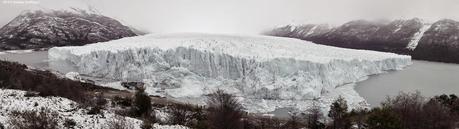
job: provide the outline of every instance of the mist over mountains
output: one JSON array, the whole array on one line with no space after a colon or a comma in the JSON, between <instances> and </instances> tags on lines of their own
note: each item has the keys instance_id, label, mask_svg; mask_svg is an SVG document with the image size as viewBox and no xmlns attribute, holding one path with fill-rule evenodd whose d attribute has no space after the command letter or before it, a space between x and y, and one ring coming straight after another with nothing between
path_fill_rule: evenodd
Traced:
<instances>
[{"instance_id":1,"label":"mist over mountains","mask_svg":"<svg viewBox=\"0 0 459 129\"><path fill-rule=\"evenodd\" d=\"M50 0L39 0L40 3L35 5L24 5L0 4L0 12L8 12L0 16L0 26L4 25L19 14L23 10L32 9L56 9L58 10L73 7L97 11L99 14L116 19L125 25L135 27L151 33L195 32L214 33L233 33L256 34L279 25L284 25L294 23L298 24L309 23L327 23L336 25L340 25L346 22L358 19L409 19L414 17L418 17L425 20L434 21L446 18L458 20L459 16L455 13L459 11L459 1L453 0L350 0L343 1L339 0L233 0L229 1L201 0L138 0L134 1L114 0L68 0L64 1Z\"/></svg>"}]
</instances>

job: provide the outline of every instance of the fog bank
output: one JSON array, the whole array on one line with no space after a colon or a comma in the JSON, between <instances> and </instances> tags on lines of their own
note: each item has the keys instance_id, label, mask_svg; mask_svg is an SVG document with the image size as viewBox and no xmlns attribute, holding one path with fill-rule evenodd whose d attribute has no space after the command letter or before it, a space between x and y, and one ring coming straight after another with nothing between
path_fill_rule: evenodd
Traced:
<instances>
[{"instance_id":1,"label":"fog bank","mask_svg":"<svg viewBox=\"0 0 459 129\"><path fill-rule=\"evenodd\" d=\"M26 4L17 4L9 3L4 0L0 5L0 25L4 25L18 14L25 9L59 9L71 7L84 8L91 8L102 14L115 18L130 26L146 31L154 33L189 32L230 33L244 33L255 34L267 29L280 25L291 24L314 23L322 23L341 24L350 20L363 19L404 19L417 17L431 21L446 18L455 19L459 19L459 15L455 14L459 11L459 0L224 0L128 0L34 0L38 3Z\"/></svg>"}]
</instances>

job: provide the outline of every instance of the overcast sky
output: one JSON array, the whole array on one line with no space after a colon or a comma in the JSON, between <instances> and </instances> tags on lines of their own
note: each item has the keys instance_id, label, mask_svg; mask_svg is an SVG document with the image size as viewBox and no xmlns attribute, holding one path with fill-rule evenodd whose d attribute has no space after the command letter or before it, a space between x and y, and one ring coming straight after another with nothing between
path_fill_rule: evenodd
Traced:
<instances>
[{"instance_id":1,"label":"overcast sky","mask_svg":"<svg viewBox=\"0 0 459 129\"><path fill-rule=\"evenodd\" d=\"M20 0L0 0L0 26L4 25L23 10L28 9L62 9L70 7L85 8L89 5L96 9L101 13L119 20L125 24L143 30L155 33L174 32L201 32L224 33L256 33L276 26L288 24L317 23L322 23L341 24L350 20L363 19L404 19L416 17L422 18L431 21L446 18L455 19L459 19L459 0L37 0L27 3L13 3Z\"/></svg>"}]
</instances>

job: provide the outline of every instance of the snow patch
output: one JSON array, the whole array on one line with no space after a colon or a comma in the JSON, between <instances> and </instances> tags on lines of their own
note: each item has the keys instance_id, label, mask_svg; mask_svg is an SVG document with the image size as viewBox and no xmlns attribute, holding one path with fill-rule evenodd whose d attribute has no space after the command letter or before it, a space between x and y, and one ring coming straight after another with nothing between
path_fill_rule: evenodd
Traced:
<instances>
[{"instance_id":1,"label":"snow patch","mask_svg":"<svg viewBox=\"0 0 459 129\"><path fill-rule=\"evenodd\" d=\"M414 35L409 43L406 48L410 50L414 50L418 45L419 42L422 38L425 32L431 28L432 24L424 24L423 27L421 27L419 31L416 33Z\"/></svg>"},{"instance_id":2,"label":"snow patch","mask_svg":"<svg viewBox=\"0 0 459 129\"><path fill-rule=\"evenodd\" d=\"M396 29L392 32L395 33L401 30L403 26L399 24L398 26L397 24L397 29Z\"/></svg>"},{"instance_id":3,"label":"snow patch","mask_svg":"<svg viewBox=\"0 0 459 129\"><path fill-rule=\"evenodd\" d=\"M31 53L35 51L33 50L7 50L9 51L4 51L0 52L0 54L9 54L7 53L14 54L18 54Z\"/></svg>"},{"instance_id":4,"label":"snow patch","mask_svg":"<svg viewBox=\"0 0 459 129\"><path fill-rule=\"evenodd\" d=\"M305 36L308 36L314 33L314 32L317 28L319 25L316 25L312 28L311 28Z\"/></svg>"},{"instance_id":5,"label":"snow patch","mask_svg":"<svg viewBox=\"0 0 459 129\"><path fill-rule=\"evenodd\" d=\"M79 104L71 100L65 98L57 97L25 97L26 92L24 91L4 89L0 89L0 123L4 124L7 129L9 126L7 122L10 117L16 117L10 115L14 111L34 111L39 110L42 108L46 108L50 110L58 113L59 123L59 128L64 128L64 118L73 119L76 123L75 129L102 129L106 126L106 122L112 119L117 116L117 115L110 111L103 110L103 115L91 115L87 114L88 110L80 108ZM154 126L159 129L188 129L188 127L177 125L161 125L155 124ZM142 121L134 118L125 117L127 122L133 125L134 129L140 129L140 125L142 124Z\"/></svg>"}]
</instances>

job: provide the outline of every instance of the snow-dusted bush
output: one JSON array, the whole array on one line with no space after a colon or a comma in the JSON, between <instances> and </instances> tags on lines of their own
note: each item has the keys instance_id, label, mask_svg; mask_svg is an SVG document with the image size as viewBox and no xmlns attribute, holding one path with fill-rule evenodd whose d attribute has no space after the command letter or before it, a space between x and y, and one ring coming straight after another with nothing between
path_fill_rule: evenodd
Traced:
<instances>
[{"instance_id":1,"label":"snow-dusted bush","mask_svg":"<svg viewBox=\"0 0 459 129\"><path fill-rule=\"evenodd\" d=\"M179 104L180 105L172 105L170 108L170 119L169 117L170 124L188 125L191 125L194 118L196 112L192 109L195 108L191 105L187 104L183 105Z\"/></svg>"},{"instance_id":2,"label":"snow-dusted bush","mask_svg":"<svg viewBox=\"0 0 459 129\"><path fill-rule=\"evenodd\" d=\"M31 110L25 111L13 111L11 115L15 117L10 117L8 121L9 124L11 129L58 129L58 113L45 108L42 108L38 111Z\"/></svg>"},{"instance_id":3,"label":"snow-dusted bush","mask_svg":"<svg viewBox=\"0 0 459 129\"><path fill-rule=\"evenodd\" d=\"M106 128L109 129L134 129L134 128L133 124L126 120L127 119L121 116L116 116L112 118L106 122Z\"/></svg>"}]
</instances>

